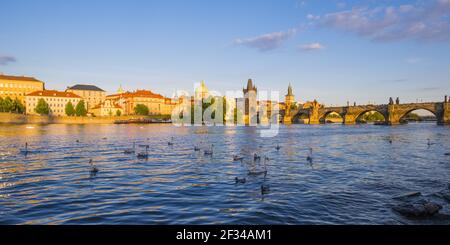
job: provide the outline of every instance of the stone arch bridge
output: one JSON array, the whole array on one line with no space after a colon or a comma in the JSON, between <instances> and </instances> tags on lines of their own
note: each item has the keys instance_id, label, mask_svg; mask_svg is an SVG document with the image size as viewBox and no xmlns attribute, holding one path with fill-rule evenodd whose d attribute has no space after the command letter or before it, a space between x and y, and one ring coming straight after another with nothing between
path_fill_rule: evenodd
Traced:
<instances>
[{"instance_id":1,"label":"stone arch bridge","mask_svg":"<svg viewBox=\"0 0 450 245\"><path fill-rule=\"evenodd\" d=\"M420 109L426 110L432 113L436 116L438 125L450 124L450 102L446 101L444 102L440 102L399 104L371 105L364 105L340 107L322 107L317 102L312 104L310 108L305 109L291 110L289 115L285 118L285 122L289 121L294 122L300 117L308 118L309 124L320 124L321 122L325 122L325 118L331 113L338 113L343 119L344 124L355 124L358 118L359 117L367 112L376 111L380 113L384 116L386 125L395 125L400 124L402 118L412 111Z\"/></svg>"}]
</instances>

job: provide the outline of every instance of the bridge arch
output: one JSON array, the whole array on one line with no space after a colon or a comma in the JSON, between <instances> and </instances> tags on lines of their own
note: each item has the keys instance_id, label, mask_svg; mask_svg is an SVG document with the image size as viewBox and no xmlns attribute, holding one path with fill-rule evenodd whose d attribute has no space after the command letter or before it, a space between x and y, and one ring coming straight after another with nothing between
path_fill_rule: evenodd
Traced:
<instances>
[{"instance_id":1,"label":"bridge arch","mask_svg":"<svg viewBox=\"0 0 450 245\"><path fill-rule=\"evenodd\" d=\"M309 112L305 111L300 111L295 114L295 115L292 119L292 123L297 124L307 124L309 123L309 119L310 117Z\"/></svg>"},{"instance_id":2,"label":"bridge arch","mask_svg":"<svg viewBox=\"0 0 450 245\"><path fill-rule=\"evenodd\" d=\"M434 116L437 121L438 116L437 112L433 109L428 108L424 107L414 107L412 108L407 109L409 110L405 110L400 113L398 119L399 117L400 122L404 121L405 118L412 113L416 111L424 111L428 112Z\"/></svg>"},{"instance_id":3,"label":"bridge arch","mask_svg":"<svg viewBox=\"0 0 450 245\"><path fill-rule=\"evenodd\" d=\"M342 119L342 123L343 122L345 114L338 112L340 111L334 110L330 110L325 112L319 117L319 121L322 123L325 123L326 125L327 121L327 117L333 114L335 115L339 115L340 119Z\"/></svg>"},{"instance_id":4,"label":"bridge arch","mask_svg":"<svg viewBox=\"0 0 450 245\"><path fill-rule=\"evenodd\" d=\"M372 120L375 120L375 122L387 122L388 116L383 112L374 108L369 109L363 110L359 112L355 115L355 121L356 123L360 123L364 122L363 117L369 113L373 112L376 113L381 114L383 118L379 118L378 121L375 115L375 118Z\"/></svg>"}]
</instances>

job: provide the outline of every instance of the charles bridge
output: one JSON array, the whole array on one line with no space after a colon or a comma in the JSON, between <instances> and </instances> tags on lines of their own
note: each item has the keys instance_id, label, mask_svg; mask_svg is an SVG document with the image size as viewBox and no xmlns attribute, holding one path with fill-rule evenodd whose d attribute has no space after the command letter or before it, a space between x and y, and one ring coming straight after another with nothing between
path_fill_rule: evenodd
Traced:
<instances>
[{"instance_id":1,"label":"charles bridge","mask_svg":"<svg viewBox=\"0 0 450 245\"><path fill-rule=\"evenodd\" d=\"M338 113L342 118L344 124L355 124L358 118L366 113L375 111L380 113L384 116L385 120L384 124L389 125L396 125L401 123L402 119L411 112L417 110L425 110L431 112L436 116L437 122L440 125L450 124L450 103L446 95L444 102L414 103L400 104L398 97L395 104L391 97L389 104L377 105L349 105L341 107L325 107L321 105L316 101L310 104L308 108L294 109L284 112L284 122L289 123L296 122L300 118L308 118L307 123L312 124L318 124L326 122L326 117L331 113Z\"/></svg>"}]
</instances>

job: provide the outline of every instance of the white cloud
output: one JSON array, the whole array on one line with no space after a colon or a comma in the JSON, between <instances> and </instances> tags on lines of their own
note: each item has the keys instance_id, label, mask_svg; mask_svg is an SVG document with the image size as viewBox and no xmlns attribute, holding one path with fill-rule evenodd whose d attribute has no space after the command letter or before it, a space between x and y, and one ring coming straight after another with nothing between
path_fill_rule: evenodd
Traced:
<instances>
[{"instance_id":1,"label":"white cloud","mask_svg":"<svg viewBox=\"0 0 450 245\"><path fill-rule=\"evenodd\" d=\"M309 20L319 20L320 18L320 16L318 16L311 14L309 14L305 17Z\"/></svg>"},{"instance_id":2,"label":"white cloud","mask_svg":"<svg viewBox=\"0 0 450 245\"><path fill-rule=\"evenodd\" d=\"M294 36L297 31L296 29L291 29L291 30L284 32L275 32L249 38L239 38L234 41L234 44L246 46L248 47L257 49L261 51L267 51L275 49L281 47L284 42L293 36Z\"/></svg>"},{"instance_id":3,"label":"white cloud","mask_svg":"<svg viewBox=\"0 0 450 245\"><path fill-rule=\"evenodd\" d=\"M317 23L321 26L352 33L377 41L391 41L413 39L411 40L430 41L439 41L450 42L450 0L431 0L429 1L418 1L412 4L406 5L382 7L356 7L349 10L331 13L321 16Z\"/></svg>"},{"instance_id":4,"label":"white cloud","mask_svg":"<svg viewBox=\"0 0 450 245\"><path fill-rule=\"evenodd\" d=\"M299 49L303 51L308 51L321 50L325 48L325 46L319 43L311 43L307 44L301 45L300 44Z\"/></svg>"}]
</instances>

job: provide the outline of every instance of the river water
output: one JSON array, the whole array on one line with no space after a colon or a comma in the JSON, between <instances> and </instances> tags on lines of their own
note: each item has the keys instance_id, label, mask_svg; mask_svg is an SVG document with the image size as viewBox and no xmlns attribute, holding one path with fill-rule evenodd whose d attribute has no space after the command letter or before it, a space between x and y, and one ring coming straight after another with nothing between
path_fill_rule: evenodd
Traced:
<instances>
[{"instance_id":1,"label":"river water","mask_svg":"<svg viewBox=\"0 0 450 245\"><path fill-rule=\"evenodd\" d=\"M347 126L339 125L303 125L281 126L278 136L271 138L261 138L257 127L177 127L170 125L0 125L0 224L450 224L450 205L441 200L436 200L444 207L440 215L427 219L407 219L392 211L393 197L412 191L421 191L425 196L441 190L450 182L450 157L444 154L450 152L450 127L437 126L431 122L393 127L366 125ZM254 167L261 168L260 164L253 163L251 155L256 152L271 158L267 163L268 176L247 176L248 169ZM134 141L139 145L150 145L149 159L140 160L134 155L124 155L124 149L132 147ZM210 144L214 144L213 157L194 151L194 145L208 149ZM89 158L100 170L95 176L90 174ZM239 154L246 157L242 162L233 162L232 154ZM270 185L270 193L261 195L261 184ZM27 141L29 152L26 156L18 151ZM310 147L314 148L312 165L306 159ZM246 184L235 184L235 177L246 178ZM173 136L174 146L167 145ZM274 147L278 144L282 147L278 152ZM428 146L427 138L434 144ZM138 152L146 149L137 147Z\"/></svg>"}]
</instances>

